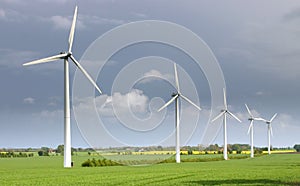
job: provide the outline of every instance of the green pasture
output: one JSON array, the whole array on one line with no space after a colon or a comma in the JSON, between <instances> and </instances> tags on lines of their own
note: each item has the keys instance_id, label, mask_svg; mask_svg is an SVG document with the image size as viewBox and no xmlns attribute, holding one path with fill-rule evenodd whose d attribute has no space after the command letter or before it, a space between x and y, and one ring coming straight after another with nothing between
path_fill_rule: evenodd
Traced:
<instances>
[{"instance_id":1,"label":"green pasture","mask_svg":"<svg viewBox=\"0 0 300 186\"><path fill-rule=\"evenodd\" d=\"M148 166L125 166L103 167L80 167L81 163L91 157L83 154L72 157L75 164L73 168L66 169L62 167L63 161L63 156L58 156L23 158L0 158L0 185L300 185L300 154L276 154L260 156L253 159L248 158L244 159L233 159L226 161L194 162L185 162L180 164L172 163L157 164ZM182 160L190 158L195 158L195 156L182 155ZM211 157L214 155L197 155L204 157Z\"/></svg>"}]
</instances>

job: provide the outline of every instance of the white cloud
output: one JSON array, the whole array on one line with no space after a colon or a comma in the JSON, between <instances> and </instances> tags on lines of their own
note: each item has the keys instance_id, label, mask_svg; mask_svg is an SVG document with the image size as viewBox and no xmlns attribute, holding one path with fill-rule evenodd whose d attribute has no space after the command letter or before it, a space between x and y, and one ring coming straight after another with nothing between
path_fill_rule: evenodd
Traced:
<instances>
[{"instance_id":1,"label":"white cloud","mask_svg":"<svg viewBox=\"0 0 300 186\"><path fill-rule=\"evenodd\" d=\"M64 114L63 110L57 109L59 110L43 110L39 112L33 113L32 116L35 120L39 121L39 123L44 123L42 122L49 123L53 123L54 125L58 123L63 122Z\"/></svg>"},{"instance_id":2,"label":"white cloud","mask_svg":"<svg viewBox=\"0 0 300 186\"><path fill-rule=\"evenodd\" d=\"M70 21L67 17L59 16L52 16L50 19L53 24L54 24L55 28L60 29L66 29L70 28L71 23L71 19Z\"/></svg>"},{"instance_id":3,"label":"white cloud","mask_svg":"<svg viewBox=\"0 0 300 186\"><path fill-rule=\"evenodd\" d=\"M53 23L55 29L60 29L69 30L71 26L73 17L71 16L67 16L67 17L56 15L58 16L53 16L48 20ZM79 20L81 19L77 19L76 24L76 29L80 29L85 28L84 24ZM42 18L47 21L48 19L49 18Z\"/></svg>"},{"instance_id":4,"label":"white cloud","mask_svg":"<svg viewBox=\"0 0 300 186\"><path fill-rule=\"evenodd\" d=\"M255 95L260 96L264 95L265 93L261 91L257 91L255 94Z\"/></svg>"},{"instance_id":5,"label":"white cloud","mask_svg":"<svg viewBox=\"0 0 300 186\"><path fill-rule=\"evenodd\" d=\"M133 90L126 94L122 94L118 92L114 93L112 96L102 95L99 96L95 98L87 98L79 100L80 99L75 99L74 105L75 109L85 110L89 110L94 108L93 106L95 102L95 104L100 115L109 116L114 116L114 110L117 110L119 114L120 113L124 112L129 110L134 113L146 113L148 110L149 100L147 96L143 94L143 91L137 89L133 89Z\"/></svg>"},{"instance_id":6,"label":"white cloud","mask_svg":"<svg viewBox=\"0 0 300 186\"><path fill-rule=\"evenodd\" d=\"M163 75L161 74L162 73L157 70L153 70L155 69L151 70L150 71L145 73L144 76L144 77L153 76L163 78Z\"/></svg>"},{"instance_id":7,"label":"white cloud","mask_svg":"<svg viewBox=\"0 0 300 186\"><path fill-rule=\"evenodd\" d=\"M63 115L63 111L61 110L56 110L52 111L46 110L42 110L44 111L40 112L40 116L44 118L58 118L58 117Z\"/></svg>"},{"instance_id":8,"label":"white cloud","mask_svg":"<svg viewBox=\"0 0 300 186\"><path fill-rule=\"evenodd\" d=\"M143 74L144 75L140 78L143 79L138 83L148 83L154 80L159 79L163 79L168 81L172 81L174 80L173 75L169 74L162 74L160 71L153 69L149 71Z\"/></svg>"},{"instance_id":9,"label":"white cloud","mask_svg":"<svg viewBox=\"0 0 300 186\"><path fill-rule=\"evenodd\" d=\"M35 99L31 97L28 97L23 99L23 103L28 104L34 104L35 103Z\"/></svg>"},{"instance_id":10,"label":"white cloud","mask_svg":"<svg viewBox=\"0 0 300 186\"><path fill-rule=\"evenodd\" d=\"M121 19L107 18L100 17L98 16L84 15L80 15L79 18L83 22L89 24L94 24L107 25L105 24L114 25L119 25L129 22Z\"/></svg>"},{"instance_id":11,"label":"white cloud","mask_svg":"<svg viewBox=\"0 0 300 186\"><path fill-rule=\"evenodd\" d=\"M137 89L133 89L132 91L126 94L122 94L118 92L113 94L112 96L108 96L106 99L105 103L100 107L100 112L103 111L105 111L107 109L115 109L119 111L126 110L130 109L132 112L137 113L143 113L147 112L148 102L148 97L144 95L142 91Z\"/></svg>"}]
</instances>

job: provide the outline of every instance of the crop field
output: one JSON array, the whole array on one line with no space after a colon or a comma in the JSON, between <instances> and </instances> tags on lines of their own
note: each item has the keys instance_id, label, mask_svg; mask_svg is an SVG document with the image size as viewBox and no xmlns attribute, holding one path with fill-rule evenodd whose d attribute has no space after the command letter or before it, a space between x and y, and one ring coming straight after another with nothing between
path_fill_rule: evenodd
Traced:
<instances>
[{"instance_id":1,"label":"crop field","mask_svg":"<svg viewBox=\"0 0 300 186\"><path fill-rule=\"evenodd\" d=\"M185 162L180 164L172 163L167 163L144 166L122 166L100 167L81 167L81 163L91 157L86 155L81 155L73 156L75 167L68 169L62 168L63 157L59 156L20 158L0 158L0 185L300 185L300 154L273 154L271 155L265 155L252 159L248 158L244 159L233 159L226 161L194 162ZM195 156L182 155L182 159L195 158ZM211 157L215 155L197 155L204 157Z\"/></svg>"}]
</instances>

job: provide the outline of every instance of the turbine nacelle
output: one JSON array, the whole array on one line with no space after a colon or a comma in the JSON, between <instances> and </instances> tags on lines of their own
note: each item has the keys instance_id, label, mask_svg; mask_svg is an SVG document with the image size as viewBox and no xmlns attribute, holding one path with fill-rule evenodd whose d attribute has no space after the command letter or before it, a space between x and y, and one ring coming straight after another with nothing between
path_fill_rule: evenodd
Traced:
<instances>
[{"instance_id":1,"label":"turbine nacelle","mask_svg":"<svg viewBox=\"0 0 300 186\"><path fill-rule=\"evenodd\" d=\"M58 54L63 54L66 56L62 57L61 58L61 59L65 59L69 58L72 54L72 52L71 51L65 52L67 51L63 51Z\"/></svg>"},{"instance_id":2,"label":"turbine nacelle","mask_svg":"<svg viewBox=\"0 0 300 186\"><path fill-rule=\"evenodd\" d=\"M223 94L224 108L222 109L221 110L220 114L216 116L213 120L210 121L213 122L220 118L220 117L226 115L224 114L228 114L235 119L240 122L241 122L241 120L231 112L228 110L227 101L225 88L223 88Z\"/></svg>"},{"instance_id":3,"label":"turbine nacelle","mask_svg":"<svg viewBox=\"0 0 300 186\"><path fill-rule=\"evenodd\" d=\"M267 123L265 124L271 124L273 120L274 120L277 115L277 113L275 113L270 120L263 120Z\"/></svg>"},{"instance_id":4,"label":"turbine nacelle","mask_svg":"<svg viewBox=\"0 0 300 186\"><path fill-rule=\"evenodd\" d=\"M171 97L172 95L172 97L179 96L181 95L178 93L172 93Z\"/></svg>"}]
</instances>

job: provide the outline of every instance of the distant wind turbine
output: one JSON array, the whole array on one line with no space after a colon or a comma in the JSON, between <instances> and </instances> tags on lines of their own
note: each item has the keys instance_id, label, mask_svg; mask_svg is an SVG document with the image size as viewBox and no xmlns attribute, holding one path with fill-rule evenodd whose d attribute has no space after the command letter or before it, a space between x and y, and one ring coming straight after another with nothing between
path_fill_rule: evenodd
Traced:
<instances>
[{"instance_id":1,"label":"distant wind turbine","mask_svg":"<svg viewBox=\"0 0 300 186\"><path fill-rule=\"evenodd\" d=\"M254 120L257 121L265 121L264 119L256 117L253 117L253 116L248 106L247 105L246 103L245 105L250 117L247 119L251 122L250 123L248 131L248 135L249 134L251 129L250 141L251 145L251 156L249 157L253 158L254 156L254 150L253 135L254 133L253 128L253 124Z\"/></svg>"},{"instance_id":2,"label":"distant wind turbine","mask_svg":"<svg viewBox=\"0 0 300 186\"><path fill-rule=\"evenodd\" d=\"M273 120L274 120L277 115L277 114L276 112L270 120L265 120L266 123L268 128L268 154L271 154L271 134L273 137L273 133L271 124Z\"/></svg>"},{"instance_id":3,"label":"distant wind turbine","mask_svg":"<svg viewBox=\"0 0 300 186\"><path fill-rule=\"evenodd\" d=\"M69 47L67 52L60 53L60 54L45 58L37 60L23 64L23 66L25 66L43 63L54 61L62 59L64 60L64 167L71 167L71 141L70 120L70 109L69 78L69 64L68 59L70 58L74 63L81 71L98 91L100 94L102 93L100 89L91 77L79 63L73 56L72 53L72 47L75 30L76 21L77 15L77 6L76 6L70 31L69 38L68 43L69 41Z\"/></svg>"},{"instance_id":4,"label":"distant wind turbine","mask_svg":"<svg viewBox=\"0 0 300 186\"><path fill-rule=\"evenodd\" d=\"M226 97L226 92L225 88L223 88L224 104L224 109L222 109L220 114L215 117L211 122L213 122L220 118L222 115L223 117L223 127L224 137L223 135L224 139L224 146L223 155L225 160L229 159L228 158L227 151L227 125L226 127L227 114L228 114L238 121L241 122L241 120L236 116L228 110L227 102Z\"/></svg>"},{"instance_id":5,"label":"distant wind turbine","mask_svg":"<svg viewBox=\"0 0 300 186\"><path fill-rule=\"evenodd\" d=\"M158 112L160 111L169 105L174 101L175 101L175 110L176 134L176 163L180 163L180 141L179 136L180 138L179 125L180 121L179 114L179 110L180 110L178 101L179 97L183 98L186 101L192 105L199 110L201 110L201 108L194 103L189 99L183 95L181 94L180 90L178 77L176 64L174 62L175 80L176 84L176 88L177 92L172 94L172 98L164 105L158 110Z\"/></svg>"}]
</instances>

